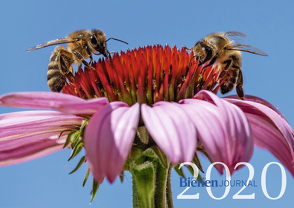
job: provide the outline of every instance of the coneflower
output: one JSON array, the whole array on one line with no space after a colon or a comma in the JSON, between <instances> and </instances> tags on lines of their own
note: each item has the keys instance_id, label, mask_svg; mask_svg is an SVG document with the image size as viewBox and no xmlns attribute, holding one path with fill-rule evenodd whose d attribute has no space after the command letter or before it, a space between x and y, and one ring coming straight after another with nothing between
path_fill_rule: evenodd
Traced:
<instances>
[{"instance_id":1,"label":"coneflower","mask_svg":"<svg viewBox=\"0 0 294 208\"><path fill-rule=\"evenodd\" d=\"M82 157L76 169L85 161L94 178L94 192L105 177L112 183L124 171L129 171L133 176L133 207L173 207L170 185L170 170L182 162L192 161L200 165L197 155L198 150L205 153L212 162L224 162L232 173L237 162L248 162L253 154L254 144L267 149L280 160L294 177L293 158L293 149L294 145L293 130L279 111L267 101L257 97L246 95L243 101L234 96L219 98L216 94L220 85L218 77L221 72L221 67L217 64L208 67L204 65L197 67L192 58L193 54L187 52L184 47L180 50L174 47L156 45L114 54L109 60L101 59L90 68L79 69L75 76L75 81L66 84L62 93L40 92L14 93L5 95L0 98L0 105L40 109L54 109L58 111L35 111L11 113L0 115L0 165L10 165L43 156L66 147L73 148L71 158L77 155L84 146L86 155ZM216 166L217 170L222 174L224 166Z\"/></svg>"}]
</instances>

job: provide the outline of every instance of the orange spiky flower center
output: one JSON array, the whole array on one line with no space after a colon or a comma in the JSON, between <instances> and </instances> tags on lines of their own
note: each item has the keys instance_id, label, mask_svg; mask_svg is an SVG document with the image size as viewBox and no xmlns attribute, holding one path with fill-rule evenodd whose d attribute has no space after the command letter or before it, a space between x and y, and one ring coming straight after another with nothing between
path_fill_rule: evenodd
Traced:
<instances>
[{"instance_id":1,"label":"orange spiky flower center","mask_svg":"<svg viewBox=\"0 0 294 208\"><path fill-rule=\"evenodd\" d=\"M184 46L180 51L175 45L171 48L167 45L164 47L157 45L153 46L140 47L131 51L116 53L108 60L104 59L99 59L98 63L92 62L92 68L84 67L84 70L79 69L75 74L75 80L71 83L67 83L63 89L63 93L70 94L86 99L101 97L106 97L111 101L123 101L130 105L137 103L144 103L151 105L159 101L177 101L187 98L191 98L199 91L203 89L209 90L216 93L219 87L218 78L220 71L220 67L216 65L205 67L205 64L198 67L193 58L193 53L188 51Z\"/></svg>"}]
</instances>

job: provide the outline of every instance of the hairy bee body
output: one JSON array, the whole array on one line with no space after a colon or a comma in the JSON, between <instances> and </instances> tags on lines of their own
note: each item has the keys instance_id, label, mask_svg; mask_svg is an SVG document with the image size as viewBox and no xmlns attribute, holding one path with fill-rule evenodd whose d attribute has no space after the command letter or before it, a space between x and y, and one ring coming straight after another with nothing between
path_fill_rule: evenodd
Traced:
<instances>
[{"instance_id":1,"label":"hairy bee body","mask_svg":"<svg viewBox=\"0 0 294 208\"><path fill-rule=\"evenodd\" d=\"M198 66L204 64L205 62L209 62L206 67L211 65L216 62L221 64L221 72L219 76L220 90L223 95L231 91L235 87L239 98L244 99L243 84L243 77L241 68L242 66L242 62L241 51L243 51L259 55L267 56L267 54L260 50L249 45L247 45L236 43L229 38L229 36L244 36L242 37L248 36L243 33L235 31L232 31L224 33L213 33L209 35L200 41L197 42L194 47L191 48L196 58L199 62Z\"/></svg>"},{"instance_id":2,"label":"hairy bee body","mask_svg":"<svg viewBox=\"0 0 294 208\"><path fill-rule=\"evenodd\" d=\"M81 67L82 63L87 67L91 67L90 64L92 61L92 54L98 55L102 55L109 59L109 52L107 48L106 42L111 39L117 40L123 42L127 44L126 42L113 38L106 40L106 36L101 30L93 29L92 31L86 30L79 30L72 33L67 36L69 37L54 40L47 42L31 48L25 51L26 52L35 50L54 45L62 44L67 43L68 48L61 46L56 47L50 58L47 74L47 82L50 89L54 92L60 92L63 88L66 82L66 77L69 81L73 81L74 77L72 73L72 64L75 64ZM87 59L90 58L90 63L84 60Z\"/></svg>"},{"instance_id":3,"label":"hairy bee body","mask_svg":"<svg viewBox=\"0 0 294 208\"><path fill-rule=\"evenodd\" d=\"M100 30L94 30L90 31L86 30L78 30L68 35L68 41L69 39L68 47L68 51L72 53L73 55L74 60L74 64L75 64L79 66L83 63L82 62L86 65L88 65L84 62L84 59L86 59L90 58L92 62L92 54L100 55L101 54L107 58L109 58L109 53L107 49L106 40L106 35Z\"/></svg>"},{"instance_id":4,"label":"hairy bee body","mask_svg":"<svg viewBox=\"0 0 294 208\"><path fill-rule=\"evenodd\" d=\"M72 77L68 79L71 80L73 76L71 70L70 71L71 66L74 61L73 54L67 50L64 46L58 46L53 52L50 58L50 61L48 66L47 77L47 83L51 91L56 92L60 92L64 86L66 82L66 77Z\"/></svg>"}]
</instances>

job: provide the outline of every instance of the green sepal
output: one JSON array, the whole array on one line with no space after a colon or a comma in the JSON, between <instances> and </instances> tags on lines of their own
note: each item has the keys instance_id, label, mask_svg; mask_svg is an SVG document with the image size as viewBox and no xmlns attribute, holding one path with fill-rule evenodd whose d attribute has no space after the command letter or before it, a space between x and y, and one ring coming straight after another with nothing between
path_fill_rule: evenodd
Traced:
<instances>
[{"instance_id":1,"label":"green sepal","mask_svg":"<svg viewBox=\"0 0 294 208\"><path fill-rule=\"evenodd\" d=\"M68 134L66 141L63 147L63 148L67 147L70 142L72 137L75 133L76 132L72 132Z\"/></svg>"},{"instance_id":2,"label":"green sepal","mask_svg":"<svg viewBox=\"0 0 294 208\"><path fill-rule=\"evenodd\" d=\"M193 162L198 168L203 174L204 172L204 171L200 162L197 152L196 151L193 159Z\"/></svg>"},{"instance_id":3,"label":"green sepal","mask_svg":"<svg viewBox=\"0 0 294 208\"><path fill-rule=\"evenodd\" d=\"M207 153L204 149L200 149L202 150L197 150L200 152L204 154L212 164L213 162Z\"/></svg>"},{"instance_id":4,"label":"green sepal","mask_svg":"<svg viewBox=\"0 0 294 208\"><path fill-rule=\"evenodd\" d=\"M86 125L89 121L90 120L84 120L83 119L82 124L80 128L80 130L83 130Z\"/></svg>"},{"instance_id":5,"label":"green sepal","mask_svg":"<svg viewBox=\"0 0 294 208\"><path fill-rule=\"evenodd\" d=\"M123 183L124 177L124 172L123 170L119 176L119 180L120 178L121 183Z\"/></svg>"},{"instance_id":6,"label":"green sepal","mask_svg":"<svg viewBox=\"0 0 294 208\"><path fill-rule=\"evenodd\" d=\"M78 170L80 167L85 161L85 156L83 156L80 160L79 162L73 171L72 171L68 174L71 174Z\"/></svg>"},{"instance_id":7,"label":"green sepal","mask_svg":"<svg viewBox=\"0 0 294 208\"><path fill-rule=\"evenodd\" d=\"M125 171L129 171L130 167L130 166L132 163L132 162L136 160L142 156L142 151L143 153L142 149L138 148L137 146L133 145L130 152L129 156L124 166L123 170Z\"/></svg>"},{"instance_id":8,"label":"green sepal","mask_svg":"<svg viewBox=\"0 0 294 208\"><path fill-rule=\"evenodd\" d=\"M194 176L194 172L193 168L189 165L188 167L187 165L187 168L192 175L193 176ZM198 171L198 175L197 178L199 176L199 172ZM183 165L182 168L184 167Z\"/></svg>"},{"instance_id":9,"label":"green sepal","mask_svg":"<svg viewBox=\"0 0 294 208\"><path fill-rule=\"evenodd\" d=\"M93 181L91 195L92 195L90 203L92 203L92 202L94 199L96 195L97 191L99 187L99 183L94 180Z\"/></svg>"},{"instance_id":10,"label":"green sepal","mask_svg":"<svg viewBox=\"0 0 294 208\"><path fill-rule=\"evenodd\" d=\"M80 129L81 126L79 125L70 125L70 126L75 128Z\"/></svg>"},{"instance_id":11,"label":"green sepal","mask_svg":"<svg viewBox=\"0 0 294 208\"><path fill-rule=\"evenodd\" d=\"M72 151L72 152L69 159L67 160L69 161L77 155L82 149L83 147L83 143L84 145L83 141L79 141L76 145Z\"/></svg>"},{"instance_id":12,"label":"green sepal","mask_svg":"<svg viewBox=\"0 0 294 208\"><path fill-rule=\"evenodd\" d=\"M84 187L88 179L90 173L90 169L88 168L83 182L83 187Z\"/></svg>"},{"instance_id":13,"label":"green sepal","mask_svg":"<svg viewBox=\"0 0 294 208\"><path fill-rule=\"evenodd\" d=\"M165 155L158 146L154 145L155 146L152 146L145 150L142 154L143 155L149 157L158 159L161 165L166 168L168 167L167 160L167 159Z\"/></svg>"},{"instance_id":14,"label":"green sepal","mask_svg":"<svg viewBox=\"0 0 294 208\"><path fill-rule=\"evenodd\" d=\"M72 140L71 147L74 148L79 141L79 140L81 133L82 132L79 131L75 132L74 137Z\"/></svg>"},{"instance_id":15,"label":"green sepal","mask_svg":"<svg viewBox=\"0 0 294 208\"><path fill-rule=\"evenodd\" d=\"M69 132L67 131L71 132L75 132L76 130L71 129L67 129L67 130L60 131L62 132L60 133L58 139L61 137L64 132Z\"/></svg>"},{"instance_id":16,"label":"green sepal","mask_svg":"<svg viewBox=\"0 0 294 208\"><path fill-rule=\"evenodd\" d=\"M181 167L179 170L179 166L181 166L179 164L175 166L174 169L180 176L185 178L185 176Z\"/></svg>"},{"instance_id":17,"label":"green sepal","mask_svg":"<svg viewBox=\"0 0 294 208\"><path fill-rule=\"evenodd\" d=\"M130 159L135 160L141 157L142 155L142 151L143 153L142 149L137 147L138 146L133 145L130 152L130 157L129 155Z\"/></svg>"},{"instance_id":18,"label":"green sepal","mask_svg":"<svg viewBox=\"0 0 294 208\"><path fill-rule=\"evenodd\" d=\"M90 120L84 120L83 119L82 124L80 128L80 133L81 131L80 135L83 136L84 132L84 129L87 124L89 121Z\"/></svg>"},{"instance_id":19,"label":"green sepal","mask_svg":"<svg viewBox=\"0 0 294 208\"><path fill-rule=\"evenodd\" d=\"M148 131L145 126L139 126L137 129L137 135L140 140L143 144L148 144L150 139L150 136Z\"/></svg>"}]
</instances>

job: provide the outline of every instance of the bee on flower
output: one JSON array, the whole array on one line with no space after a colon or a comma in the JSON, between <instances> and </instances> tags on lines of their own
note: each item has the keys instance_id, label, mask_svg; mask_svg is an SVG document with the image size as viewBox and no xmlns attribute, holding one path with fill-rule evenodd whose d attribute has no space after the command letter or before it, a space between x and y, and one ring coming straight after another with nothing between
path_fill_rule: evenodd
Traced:
<instances>
[{"instance_id":1,"label":"bee on flower","mask_svg":"<svg viewBox=\"0 0 294 208\"><path fill-rule=\"evenodd\" d=\"M293 154L294 145L293 130L279 110L267 101L257 97L248 95L242 100L235 96L220 98L216 95L220 87L219 78L222 67L216 63L209 66L201 65L196 62L189 63L194 54L188 52L186 48L179 49L174 47L156 45L143 47L111 56L106 60L100 60L74 74L73 83L65 83L62 93L50 92L29 92L7 94L0 97L0 104L5 106L29 108L42 110L10 113L0 115L0 165L10 165L34 159L60 150L65 147L74 148L71 158L76 156L83 147L86 152L77 168L85 161L97 185L106 178L112 183L124 170L132 173L136 194L133 202L141 205L145 203L168 203L166 207L172 207L170 187L167 187L170 181L170 169L182 162L197 161L197 152L204 151L212 162L221 162L227 165L231 173L235 171L234 167L239 162L248 162L252 156L254 145L265 148L275 155L294 177ZM166 193L162 198L158 197L155 202L145 197L157 196L163 189ZM150 183L146 184L141 175L150 175ZM219 173L223 173L223 166L216 167ZM147 190L150 196L143 195ZM53 108L57 111L47 111ZM164 182L158 183L164 178Z\"/></svg>"}]
</instances>

